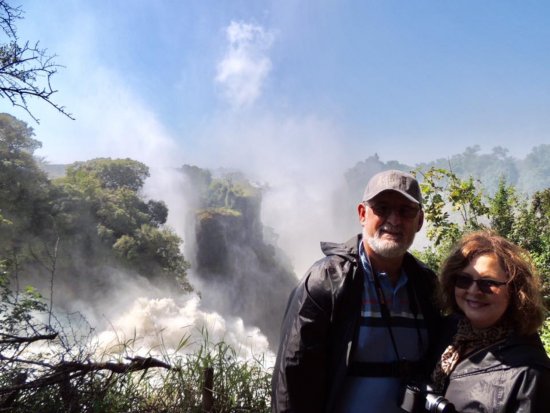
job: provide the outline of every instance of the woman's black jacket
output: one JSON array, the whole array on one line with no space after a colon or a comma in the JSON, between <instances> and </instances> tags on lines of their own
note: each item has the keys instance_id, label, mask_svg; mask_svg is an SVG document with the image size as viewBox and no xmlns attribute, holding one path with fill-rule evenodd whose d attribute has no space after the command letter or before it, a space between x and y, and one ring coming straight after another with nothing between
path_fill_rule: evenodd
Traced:
<instances>
[{"instance_id":1,"label":"woman's black jacket","mask_svg":"<svg viewBox=\"0 0 550 413\"><path fill-rule=\"evenodd\" d=\"M550 361L537 334L529 336L522 336L514 335L504 342L495 344L474 354L458 364L453 371L448 379L445 397L453 403L458 412L480 412L503 413L508 412L539 413L550 412Z\"/></svg>"}]
</instances>

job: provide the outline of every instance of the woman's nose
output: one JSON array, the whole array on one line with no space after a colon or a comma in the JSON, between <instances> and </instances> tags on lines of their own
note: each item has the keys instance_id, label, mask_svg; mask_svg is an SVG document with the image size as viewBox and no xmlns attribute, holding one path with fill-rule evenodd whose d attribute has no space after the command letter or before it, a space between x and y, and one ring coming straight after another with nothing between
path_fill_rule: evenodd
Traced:
<instances>
[{"instance_id":1,"label":"woman's nose","mask_svg":"<svg viewBox=\"0 0 550 413\"><path fill-rule=\"evenodd\" d=\"M468 292L473 294L477 294L482 293L479 289L479 288L476 281L475 283L475 280L472 280L472 282L468 289Z\"/></svg>"}]
</instances>

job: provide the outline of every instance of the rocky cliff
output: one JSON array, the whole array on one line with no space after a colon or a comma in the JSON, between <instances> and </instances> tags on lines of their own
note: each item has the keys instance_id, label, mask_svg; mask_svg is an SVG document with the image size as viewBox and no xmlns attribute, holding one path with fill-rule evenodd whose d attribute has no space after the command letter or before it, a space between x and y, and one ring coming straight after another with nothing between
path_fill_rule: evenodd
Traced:
<instances>
[{"instance_id":1,"label":"rocky cliff","mask_svg":"<svg viewBox=\"0 0 550 413\"><path fill-rule=\"evenodd\" d=\"M268 232L261 223L261 190L253 186L245 179L241 178L237 180L229 177L219 180L210 180L207 190L203 190L202 208L195 213L196 256L194 262L194 273L199 276L203 289L199 285L204 305L225 315L241 317L246 324L257 326L267 336L272 347L277 348L280 327L290 292L297 282L289 260L277 246L267 242L264 232Z\"/></svg>"}]
</instances>

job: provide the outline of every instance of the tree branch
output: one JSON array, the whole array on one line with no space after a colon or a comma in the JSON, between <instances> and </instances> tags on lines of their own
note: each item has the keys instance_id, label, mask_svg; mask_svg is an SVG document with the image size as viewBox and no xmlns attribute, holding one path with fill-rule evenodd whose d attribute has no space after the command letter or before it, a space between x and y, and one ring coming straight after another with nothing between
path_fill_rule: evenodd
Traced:
<instances>
[{"instance_id":1,"label":"tree branch","mask_svg":"<svg viewBox=\"0 0 550 413\"><path fill-rule=\"evenodd\" d=\"M21 337L5 335L0 333L1 335L11 337L8 339L0 340L0 345L7 344L17 344L30 343L42 340L53 340L58 337L58 333L51 334L47 335L39 335L28 337Z\"/></svg>"},{"instance_id":2,"label":"tree branch","mask_svg":"<svg viewBox=\"0 0 550 413\"><path fill-rule=\"evenodd\" d=\"M53 60L57 55L47 55L47 49L40 48L38 41L34 46L30 46L28 41L20 46L18 42L17 29L14 22L22 17L23 12L21 7L13 8L4 0L0 0L0 30L4 32L8 39L7 43L0 43L0 97L7 98L12 105L23 109L39 124L39 120L30 112L26 99L28 96L40 99L48 103L61 113L73 120L73 116L64 109L66 108L50 101L52 95L57 92L51 85L51 77L57 73L57 69L64 66L56 64ZM38 83L40 77L46 80L47 88L41 87Z\"/></svg>"},{"instance_id":3,"label":"tree branch","mask_svg":"<svg viewBox=\"0 0 550 413\"><path fill-rule=\"evenodd\" d=\"M5 394L17 390L46 387L83 376L91 372L106 370L116 373L121 374L153 368L164 368L170 370L179 370L179 368L175 368L164 362L151 357L135 357L130 359L131 363L122 363L104 362L100 363L66 362L62 362L55 366L45 366L52 368L55 372L50 375L43 376L33 381L18 386L14 386L0 389L0 394ZM38 364L38 362L29 362L33 364Z\"/></svg>"}]
</instances>

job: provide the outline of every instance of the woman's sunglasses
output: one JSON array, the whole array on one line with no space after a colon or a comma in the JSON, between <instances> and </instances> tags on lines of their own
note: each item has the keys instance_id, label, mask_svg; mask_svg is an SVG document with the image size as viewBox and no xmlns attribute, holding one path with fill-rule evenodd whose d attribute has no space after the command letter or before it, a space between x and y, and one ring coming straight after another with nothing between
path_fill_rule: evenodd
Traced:
<instances>
[{"instance_id":1,"label":"woman's sunglasses","mask_svg":"<svg viewBox=\"0 0 550 413\"><path fill-rule=\"evenodd\" d=\"M468 276L460 274L455 275L455 287L467 290L475 282L478 288L482 293L489 294L493 294L499 290L500 286L508 284L505 282L501 282L493 280L483 279L479 279L475 280Z\"/></svg>"}]
</instances>

